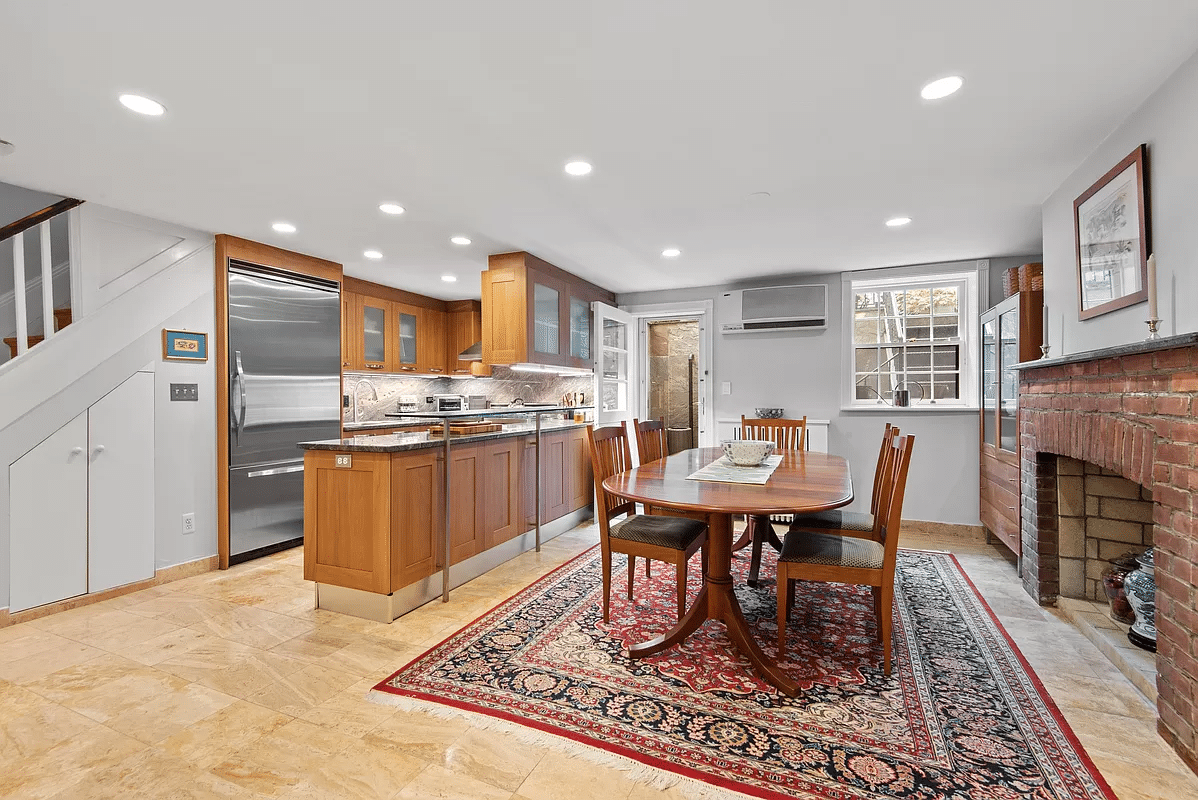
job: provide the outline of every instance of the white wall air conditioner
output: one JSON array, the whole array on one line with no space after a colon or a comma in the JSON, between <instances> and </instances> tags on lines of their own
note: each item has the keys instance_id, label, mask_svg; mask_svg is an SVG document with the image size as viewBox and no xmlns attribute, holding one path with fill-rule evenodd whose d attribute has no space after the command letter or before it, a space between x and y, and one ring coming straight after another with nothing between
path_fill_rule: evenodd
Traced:
<instances>
[{"instance_id":1,"label":"white wall air conditioner","mask_svg":"<svg viewBox=\"0 0 1198 800\"><path fill-rule=\"evenodd\" d=\"M717 299L717 318L722 334L732 334L786 330L821 330L827 328L827 286L822 284L765 287L724 292Z\"/></svg>"}]
</instances>

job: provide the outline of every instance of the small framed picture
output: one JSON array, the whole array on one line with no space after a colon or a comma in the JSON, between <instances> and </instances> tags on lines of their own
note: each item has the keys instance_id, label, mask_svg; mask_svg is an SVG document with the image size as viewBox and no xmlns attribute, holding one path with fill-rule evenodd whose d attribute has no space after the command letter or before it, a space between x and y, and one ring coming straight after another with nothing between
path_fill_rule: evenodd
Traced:
<instances>
[{"instance_id":1,"label":"small framed picture","mask_svg":"<svg viewBox=\"0 0 1198 800\"><path fill-rule=\"evenodd\" d=\"M163 359L168 360L197 361L206 361L208 357L207 344L207 333L167 329L163 329Z\"/></svg>"},{"instance_id":2,"label":"small framed picture","mask_svg":"<svg viewBox=\"0 0 1198 800\"><path fill-rule=\"evenodd\" d=\"M1147 300L1147 255L1151 252L1147 165L1147 146L1142 144L1074 201L1074 213L1079 299L1079 319L1084 320Z\"/></svg>"}]
</instances>

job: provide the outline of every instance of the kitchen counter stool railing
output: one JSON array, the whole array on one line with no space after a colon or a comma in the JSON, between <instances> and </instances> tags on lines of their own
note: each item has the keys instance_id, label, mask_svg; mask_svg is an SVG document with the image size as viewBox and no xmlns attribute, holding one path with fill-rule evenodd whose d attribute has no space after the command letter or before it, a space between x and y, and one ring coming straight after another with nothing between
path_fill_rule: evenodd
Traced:
<instances>
[{"instance_id":1,"label":"kitchen counter stool railing","mask_svg":"<svg viewBox=\"0 0 1198 800\"><path fill-rule=\"evenodd\" d=\"M594 406L555 406L523 405L518 407L437 412L405 412L388 414L388 417L440 419L443 439L443 492L444 530L442 578L442 602L449 602L451 546L451 457L451 422L465 418L477 418L510 416L515 413L532 414L535 420L534 468L535 476L535 552L541 552L542 502L542 419L543 415L593 410Z\"/></svg>"}]
</instances>

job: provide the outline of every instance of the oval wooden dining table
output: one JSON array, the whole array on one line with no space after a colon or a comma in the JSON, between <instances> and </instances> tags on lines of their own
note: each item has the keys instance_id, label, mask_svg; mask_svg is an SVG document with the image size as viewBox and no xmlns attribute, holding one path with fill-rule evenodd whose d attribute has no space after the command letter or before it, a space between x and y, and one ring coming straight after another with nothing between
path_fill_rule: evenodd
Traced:
<instances>
[{"instance_id":1,"label":"oval wooden dining table","mask_svg":"<svg viewBox=\"0 0 1198 800\"><path fill-rule=\"evenodd\" d=\"M806 513L845 506L854 499L848 462L838 456L806 451L780 451L782 460L765 485L689 480L688 476L724 455L721 448L701 448L684 451L607 478L602 485L608 493L650 505L706 514L708 522L708 565L703 587L693 604L673 629L651 640L630 647L629 655L636 658L652 655L680 643L709 619L723 621L730 639L767 681L789 696L797 693L797 686L755 642L734 591L731 569L732 514L777 514Z\"/></svg>"}]
</instances>

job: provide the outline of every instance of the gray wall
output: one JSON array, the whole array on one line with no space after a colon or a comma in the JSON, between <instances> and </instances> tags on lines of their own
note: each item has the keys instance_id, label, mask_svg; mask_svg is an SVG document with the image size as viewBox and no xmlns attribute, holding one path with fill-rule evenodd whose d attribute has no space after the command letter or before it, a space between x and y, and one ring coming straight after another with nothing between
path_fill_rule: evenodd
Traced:
<instances>
[{"instance_id":1,"label":"gray wall","mask_svg":"<svg viewBox=\"0 0 1198 800\"><path fill-rule=\"evenodd\" d=\"M979 524L979 436L977 411L903 412L886 406L876 411L841 411L842 340L841 276L837 274L776 277L755 283L759 286L792 283L826 283L828 287L829 325L825 331L769 332L724 336L717 331L713 338L712 377L715 388L715 418L734 418L759 406L782 406L791 415L830 420L829 451L849 459L857 498L850 509L868 510L873 475L884 424L889 421L917 437L904 509L904 518L973 525ZM745 288L741 285L623 294L616 299L621 306L712 299L729 288ZM720 394L720 382L731 382L731 395ZM960 264L973 269L975 260Z\"/></svg>"},{"instance_id":2,"label":"gray wall","mask_svg":"<svg viewBox=\"0 0 1198 800\"><path fill-rule=\"evenodd\" d=\"M6 225L43 209L63 199L63 197L51 194L28 189L11 184L0 182L0 226Z\"/></svg>"},{"instance_id":3,"label":"gray wall","mask_svg":"<svg viewBox=\"0 0 1198 800\"><path fill-rule=\"evenodd\" d=\"M1079 321L1073 214L1073 200L1141 143L1148 143L1152 241L1158 264L1158 299L1163 335L1198 331L1198 255L1193 244L1196 226L1193 213L1198 205L1198 53L1179 68L1160 88L1094 151L1042 205L1046 303L1050 308L1049 339L1054 355L1085 351L1138 341L1146 338L1147 305L1142 303L1084 321Z\"/></svg>"}]
</instances>

